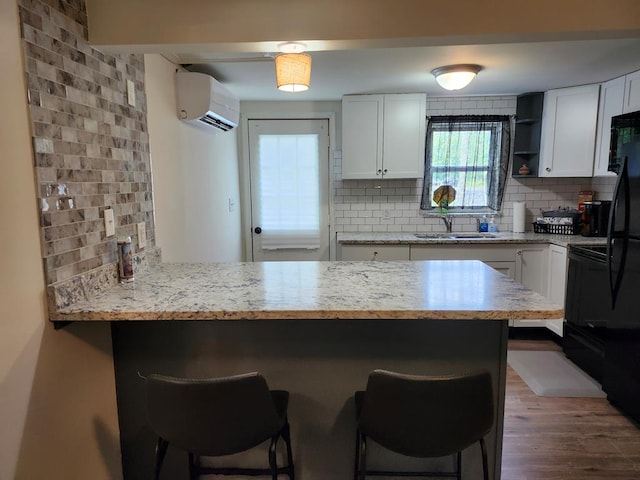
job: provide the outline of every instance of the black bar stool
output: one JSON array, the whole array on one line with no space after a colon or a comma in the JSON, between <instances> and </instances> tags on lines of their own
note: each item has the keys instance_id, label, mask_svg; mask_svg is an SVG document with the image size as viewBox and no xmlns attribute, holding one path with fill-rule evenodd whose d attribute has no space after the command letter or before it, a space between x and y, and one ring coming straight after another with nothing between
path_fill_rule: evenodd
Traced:
<instances>
[{"instance_id":1,"label":"black bar stool","mask_svg":"<svg viewBox=\"0 0 640 480\"><path fill-rule=\"evenodd\" d=\"M255 372L234 376L205 379L191 379L177 378L154 374L143 377L146 383L146 406L149 425L158 436L154 478L158 480L162 464L169 444L188 452L190 477L193 480L205 474L230 475L271 475L272 480L277 480L279 474L287 474L290 480L294 480L294 469L287 412L289 392L280 390L270 390L262 374ZM268 468L226 468L203 466L200 461L201 456L217 457L244 452L264 442L271 439L268 456ZM284 439L288 465L281 467L277 466L276 449L279 437Z\"/></svg>"},{"instance_id":2,"label":"black bar stool","mask_svg":"<svg viewBox=\"0 0 640 480\"><path fill-rule=\"evenodd\" d=\"M487 454L484 437L492 428L494 421L494 410L491 375L486 371L462 375L440 376L428 376L408 375L382 370L375 370L369 376L366 391L357 391L355 396L357 423L354 480L363 480L368 476L398 476L449 477L461 479L462 450L479 441L481 449L484 479L489 480ZM368 470L366 443L368 437L386 449L402 455L421 458L431 458L456 455L456 470L449 472L415 472Z\"/></svg>"}]
</instances>

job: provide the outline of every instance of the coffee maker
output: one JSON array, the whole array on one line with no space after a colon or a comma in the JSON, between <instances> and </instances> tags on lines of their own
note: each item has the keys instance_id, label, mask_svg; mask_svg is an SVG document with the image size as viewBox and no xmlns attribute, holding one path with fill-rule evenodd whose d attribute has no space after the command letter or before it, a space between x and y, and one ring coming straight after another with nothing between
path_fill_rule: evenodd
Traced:
<instances>
[{"instance_id":1,"label":"coffee maker","mask_svg":"<svg viewBox=\"0 0 640 480\"><path fill-rule=\"evenodd\" d=\"M592 237L606 237L608 225L610 208L611 208L611 201L586 201L584 204L584 211L582 217L582 235Z\"/></svg>"}]
</instances>

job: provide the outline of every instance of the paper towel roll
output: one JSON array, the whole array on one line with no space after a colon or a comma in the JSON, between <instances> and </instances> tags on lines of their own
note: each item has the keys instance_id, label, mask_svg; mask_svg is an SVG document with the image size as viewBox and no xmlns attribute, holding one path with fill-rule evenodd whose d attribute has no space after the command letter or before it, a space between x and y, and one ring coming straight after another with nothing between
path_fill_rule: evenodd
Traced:
<instances>
[{"instance_id":1,"label":"paper towel roll","mask_svg":"<svg viewBox=\"0 0 640 480\"><path fill-rule=\"evenodd\" d=\"M526 205L526 203L522 202L513 202L513 233L521 233L525 232Z\"/></svg>"}]
</instances>

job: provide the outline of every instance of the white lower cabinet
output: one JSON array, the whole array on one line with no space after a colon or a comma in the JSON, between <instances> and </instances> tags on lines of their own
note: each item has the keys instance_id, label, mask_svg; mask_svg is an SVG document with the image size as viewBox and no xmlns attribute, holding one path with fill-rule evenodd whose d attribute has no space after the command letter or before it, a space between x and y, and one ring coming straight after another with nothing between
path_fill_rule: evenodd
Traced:
<instances>
[{"instance_id":1,"label":"white lower cabinet","mask_svg":"<svg viewBox=\"0 0 640 480\"><path fill-rule=\"evenodd\" d=\"M360 245L347 245L339 245L339 259L346 261L367 261L378 260L383 261L406 260L410 260L410 245Z\"/></svg>"},{"instance_id":2,"label":"white lower cabinet","mask_svg":"<svg viewBox=\"0 0 640 480\"><path fill-rule=\"evenodd\" d=\"M549 292L548 296L551 301L563 307L565 303L568 264L567 261L567 248L555 245L549 245L549 252L548 288ZM549 329L558 335L563 337L563 326L564 318L547 320L546 325Z\"/></svg>"},{"instance_id":3,"label":"white lower cabinet","mask_svg":"<svg viewBox=\"0 0 640 480\"><path fill-rule=\"evenodd\" d=\"M508 277L515 280L515 261L485 261L485 263L499 272Z\"/></svg>"},{"instance_id":4,"label":"white lower cabinet","mask_svg":"<svg viewBox=\"0 0 640 480\"><path fill-rule=\"evenodd\" d=\"M409 245L389 244L372 244L368 245L356 244L339 244L338 258L345 261L398 260L480 260L506 276L517 281L526 287L546 297L560 306L564 305L567 269L567 248L558 245L536 244L467 245L453 244L413 244ZM547 328L562 337L563 319L532 319L511 321L509 326L518 327L534 327Z\"/></svg>"},{"instance_id":5,"label":"white lower cabinet","mask_svg":"<svg viewBox=\"0 0 640 480\"><path fill-rule=\"evenodd\" d=\"M478 245L473 247L454 245L436 245L432 246L424 245L411 245L410 256L411 260L479 260L512 279L515 279L515 263L514 259L515 251L514 247L503 245Z\"/></svg>"},{"instance_id":6,"label":"white lower cabinet","mask_svg":"<svg viewBox=\"0 0 640 480\"><path fill-rule=\"evenodd\" d=\"M542 245L521 246L516 250L515 273L515 279L524 286L544 296L548 296L547 272L548 256L548 245ZM530 320L518 320L514 321L513 326L518 327L546 327L546 320L542 319L534 319Z\"/></svg>"}]
</instances>

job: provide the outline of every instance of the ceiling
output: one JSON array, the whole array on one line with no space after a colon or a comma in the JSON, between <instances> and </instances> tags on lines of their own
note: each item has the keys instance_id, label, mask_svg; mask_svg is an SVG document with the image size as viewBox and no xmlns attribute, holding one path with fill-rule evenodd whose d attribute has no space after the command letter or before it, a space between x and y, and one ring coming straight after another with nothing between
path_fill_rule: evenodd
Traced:
<instances>
[{"instance_id":1,"label":"ceiling","mask_svg":"<svg viewBox=\"0 0 640 480\"><path fill-rule=\"evenodd\" d=\"M313 59L311 85L309 91L295 94L281 92L276 89L273 56L278 52L210 53L171 53L166 56L175 63L188 65L189 70L209 73L217 79L244 101L269 101L296 100L313 101L338 100L345 94L424 92L429 96L474 95L511 95L583 84L602 82L640 69L640 38L624 39L615 39L438 46L417 46L390 48L370 48L355 50L308 50ZM469 86L457 92L449 92L438 86L430 72L435 67L458 63L473 63L482 65L483 69Z\"/></svg>"}]
</instances>

